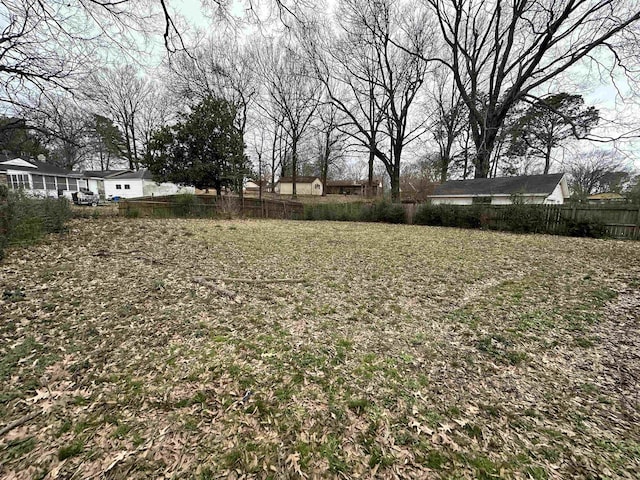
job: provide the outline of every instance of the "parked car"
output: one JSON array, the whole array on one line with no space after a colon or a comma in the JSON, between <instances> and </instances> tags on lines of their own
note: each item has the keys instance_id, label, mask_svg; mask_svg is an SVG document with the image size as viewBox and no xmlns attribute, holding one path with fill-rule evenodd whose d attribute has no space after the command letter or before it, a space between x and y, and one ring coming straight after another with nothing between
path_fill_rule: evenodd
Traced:
<instances>
[{"instance_id":1,"label":"parked car","mask_svg":"<svg viewBox=\"0 0 640 480\"><path fill-rule=\"evenodd\" d=\"M86 188L81 187L79 191L72 194L72 198L74 203L78 205L86 205L97 206L99 199L99 195L93 192Z\"/></svg>"}]
</instances>

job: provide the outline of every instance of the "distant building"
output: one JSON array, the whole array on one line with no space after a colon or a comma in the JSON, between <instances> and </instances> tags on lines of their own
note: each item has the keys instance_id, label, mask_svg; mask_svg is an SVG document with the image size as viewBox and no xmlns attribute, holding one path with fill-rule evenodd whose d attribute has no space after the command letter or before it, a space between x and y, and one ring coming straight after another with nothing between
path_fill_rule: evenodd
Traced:
<instances>
[{"instance_id":1,"label":"distant building","mask_svg":"<svg viewBox=\"0 0 640 480\"><path fill-rule=\"evenodd\" d=\"M433 194L428 197L432 204L451 204L460 205L483 204L504 205L513 203L515 199L528 204L563 204L570 196L566 179L563 173L556 174L522 176L448 181L435 187Z\"/></svg>"},{"instance_id":2,"label":"distant building","mask_svg":"<svg viewBox=\"0 0 640 480\"><path fill-rule=\"evenodd\" d=\"M323 186L319 177L309 176L296 176L296 195L306 195L321 196L323 191ZM275 183L275 192L281 195L293 195L293 181L292 177L282 177Z\"/></svg>"},{"instance_id":3,"label":"distant building","mask_svg":"<svg viewBox=\"0 0 640 480\"><path fill-rule=\"evenodd\" d=\"M327 181L326 188L326 194L349 195L359 195L363 196L367 195L368 180L336 180L334 181ZM373 182L371 192L371 196L378 196L383 194L383 182L379 179L374 179Z\"/></svg>"},{"instance_id":4,"label":"distant building","mask_svg":"<svg viewBox=\"0 0 640 480\"><path fill-rule=\"evenodd\" d=\"M601 193L588 196L587 200L589 204L603 204L620 203L624 203L627 201L626 197L618 193L610 192Z\"/></svg>"},{"instance_id":5,"label":"distant building","mask_svg":"<svg viewBox=\"0 0 640 480\"><path fill-rule=\"evenodd\" d=\"M9 189L17 190L21 189L32 195L44 197L56 197L64 195L70 197L72 193L78 192L80 186L84 186L80 183L80 173L72 172L53 165L48 164L42 161L33 159L25 160L21 158L14 158L0 162L0 183L6 184Z\"/></svg>"},{"instance_id":6,"label":"distant building","mask_svg":"<svg viewBox=\"0 0 640 480\"><path fill-rule=\"evenodd\" d=\"M182 186L169 182L165 182L159 183L153 180L151 173L146 169L142 169L137 171L129 170L99 171L85 171L82 177L83 185L90 190L99 193L102 199L110 200L116 198L131 198L172 195L182 193L195 193L194 187Z\"/></svg>"}]
</instances>

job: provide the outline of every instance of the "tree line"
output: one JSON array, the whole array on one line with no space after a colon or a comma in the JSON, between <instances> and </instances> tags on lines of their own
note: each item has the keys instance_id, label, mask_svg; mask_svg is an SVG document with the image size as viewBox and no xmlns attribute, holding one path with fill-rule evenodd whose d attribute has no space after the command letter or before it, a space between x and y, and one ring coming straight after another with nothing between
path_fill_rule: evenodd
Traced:
<instances>
[{"instance_id":1,"label":"tree line","mask_svg":"<svg viewBox=\"0 0 640 480\"><path fill-rule=\"evenodd\" d=\"M169 2L149 0L146 5L157 9L156 17L136 15L131 2L68 2L60 10L48 9L24 0L11 0L0 11L7 25L1 37L5 54L0 56L1 94L6 117L1 127L4 132L29 124L30 139L67 169L92 160L97 167L108 169L118 160L133 170L147 165L159 177L205 185L241 191L244 178L251 174L261 182L273 184L279 176L293 176L305 175L366 177L370 187L377 176L387 177L393 200L399 199L402 177L425 181L549 172L560 167L561 148L581 140L615 143L627 139L631 128L612 127L597 105L586 105L580 90L605 75L632 74L637 55L640 8L636 3L607 0L496 0L488 3L469 0L339 0L331 8L312 2L247 2L247 11L259 18L262 12L274 13L278 21L248 36L243 28L212 24L211 31L193 43ZM100 61L85 73L79 65L101 47L93 40L114 38L109 18L121 31L159 31L168 54L162 67L142 75L131 60L113 68ZM572 170L575 182L593 162L605 164L606 176L620 178L629 169L623 158L598 151L587 158L577 155L563 167ZM56 50L46 47L48 25L58 33ZM79 24L64 21L74 16L90 27L83 36L73 29ZM584 181L580 191L593 191L606 181ZM219 14L232 16L221 1L208 5ZM62 19L55 16L58 11L69 15Z\"/></svg>"}]
</instances>

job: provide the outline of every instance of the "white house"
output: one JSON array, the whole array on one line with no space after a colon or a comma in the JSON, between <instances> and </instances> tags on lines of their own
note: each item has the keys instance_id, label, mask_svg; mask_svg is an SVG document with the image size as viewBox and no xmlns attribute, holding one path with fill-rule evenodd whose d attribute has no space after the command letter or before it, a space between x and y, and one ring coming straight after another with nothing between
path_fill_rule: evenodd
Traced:
<instances>
[{"instance_id":1,"label":"white house","mask_svg":"<svg viewBox=\"0 0 640 480\"><path fill-rule=\"evenodd\" d=\"M87 188L100 194L102 198L110 200L116 198L132 198L158 196L173 195L181 193L195 193L194 187L190 186L182 186L168 182L159 183L153 180L151 173L147 169L142 169L138 171L128 170L97 172L95 171L88 171L84 172L83 179Z\"/></svg>"},{"instance_id":2,"label":"white house","mask_svg":"<svg viewBox=\"0 0 640 480\"><path fill-rule=\"evenodd\" d=\"M485 204L502 205L511 204L516 200L529 204L563 204L570 196L566 178L562 172L557 174L536 175L448 181L435 187L433 194L428 196L432 204L453 204L458 205Z\"/></svg>"},{"instance_id":3,"label":"white house","mask_svg":"<svg viewBox=\"0 0 640 480\"><path fill-rule=\"evenodd\" d=\"M0 183L6 183L9 188L16 190L21 189L32 195L43 197L57 197L63 195L69 197L82 186L78 173L71 172L39 160L16 158L0 161Z\"/></svg>"},{"instance_id":4,"label":"white house","mask_svg":"<svg viewBox=\"0 0 640 480\"><path fill-rule=\"evenodd\" d=\"M319 177L309 176L296 176L296 195L308 195L321 196L323 191L323 185ZM284 195L293 195L293 181L292 177L281 177L275 185L275 192Z\"/></svg>"}]
</instances>

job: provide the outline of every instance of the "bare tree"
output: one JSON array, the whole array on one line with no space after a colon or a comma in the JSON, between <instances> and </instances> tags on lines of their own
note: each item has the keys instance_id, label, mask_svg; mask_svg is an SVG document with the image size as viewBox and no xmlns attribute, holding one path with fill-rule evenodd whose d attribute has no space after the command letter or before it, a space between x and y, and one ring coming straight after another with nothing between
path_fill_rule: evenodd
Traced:
<instances>
[{"instance_id":1,"label":"bare tree","mask_svg":"<svg viewBox=\"0 0 640 480\"><path fill-rule=\"evenodd\" d=\"M302 138L307 132L321 99L321 86L294 43L278 43L274 42L266 46L257 58L258 67L264 82L263 87L264 91L258 104L259 108L266 114L277 118L280 114L282 118L281 128L286 134L290 148L291 160L292 188L292 197L297 197L296 182L299 164L299 148Z\"/></svg>"},{"instance_id":2,"label":"bare tree","mask_svg":"<svg viewBox=\"0 0 640 480\"><path fill-rule=\"evenodd\" d=\"M568 164L569 184L574 196L579 200L583 200L591 194L613 191L621 191L624 183L630 176L629 170L620 154L611 150L596 149L575 156Z\"/></svg>"},{"instance_id":3,"label":"bare tree","mask_svg":"<svg viewBox=\"0 0 640 480\"><path fill-rule=\"evenodd\" d=\"M391 181L392 196L395 201L399 198L399 185L401 158L404 147L424 131L424 124L412 125L410 111L425 80L428 65L406 51L421 51L421 58L425 58L429 44L425 19L416 17L406 8L390 0L344 0L338 13L338 30L335 34L326 32L320 24L315 24L316 31L307 28L306 43L316 66L316 73L322 81L332 101L347 117L342 129L369 152L369 180L370 186L373 178L373 164L375 157L383 163ZM388 149L382 146L384 140L389 142ZM336 42L327 40L336 37Z\"/></svg>"},{"instance_id":4,"label":"bare tree","mask_svg":"<svg viewBox=\"0 0 640 480\"><path fill-rule=\"evenodd\" d=\"M535 99L542 88L585 60L603 66L597 55L609 55L614 66L624 67L622 56L617 55L617 50L629 40L622 35L635 37L640 13L635 2L624 2L612 0L494 0L489 6L484 2L469 0L423 0L438 21L446 47L446 55L438 55L438 60L450 69L460 94L470 113L469 117L472 135L476 150L474 161L476 177L486 177L490 172L490 160L500 128L512 107L523 100ZM482 94L487 96L486 105L479 101ZM422 58L430 61L435 59L416 52Z\"/></svg>"},{"instance_id":5,"label":"bare tree","mask_svg":"<svg viewBox=\"0 0 640 480\"><path fill-rule=\"evenodd\" d=\"M326 196L326 190L327 180L329 176L329 170L342 156L344 148L346 134L338 129L341 122L340 110L331 102L325 102L318 109L317 121L314 127L316 133L316 137L318 158L318 164L321 180L324 187L322 196Z\"/></svg>"},{"instance_id":6,"label":"bare tree","mask_svg":"<svg viewBox=\"0 0 640 480\"><path fill-rule=\"evenodd\" d=\"M60 96L50 99L42 105L37 115L31 118L31 123L37 126L38 130L47 137L47 146L50 152L49 162L66 169L71 170L78 166L87 159L90 153L92 117L90 113L81 108L73 99L65 96Z\"/></svg>"},{"instance_id":7,"label":"bare tree","mask_svg":"<svg viewBox=\"0 0 640 480\"><path fill-rule=\"evenodd\" d=\"M438 148L438 156L437 163L439 174L439 181L444 182L448 180L450 166L456 156L455 146L459 144L460 137L468 126L468 112L456 88L452 83L452 77L448 71L442 69L435 73L433 86L431 90L432 100L435 110L434 121L431 126L431 130Z\"/></svg>"},{"instance_id":8,"label":"bare tree","mask_svg":"<svg viewBox=\"0 0 640 480\"><path fill-rule=\"evenodd\" d=\"M85 91L86 97L95 103L100 112L113 119L123 132L126 150L125 155L128 160L130 169L138 169L142 152L139 147L141 140L139 133L139 116L145 107L145 103L151 95L150 83L145 79L139 76L135 68L130 65L104 70L98 74L93 75L91 88Z\"/></svg>"},{"instance_id":9,"label":"bare tree","mask_svg":"<svg viewBox=\"0 0 640 480\"><path fill-rule=\"evenodd\" d=\"M79 88L79 83L95 66L99 51L108 47L118 48L126 55L135 50L135 46L141 35L157 30L163 30L164 43L170 51L182 47L181 36L167 7L167 0L121 0L115 1L93 0L4 0L0 6L0 109L9 110L37 107L44 96L60 90L74 91Z\"/></svg>"}]
</instances>

